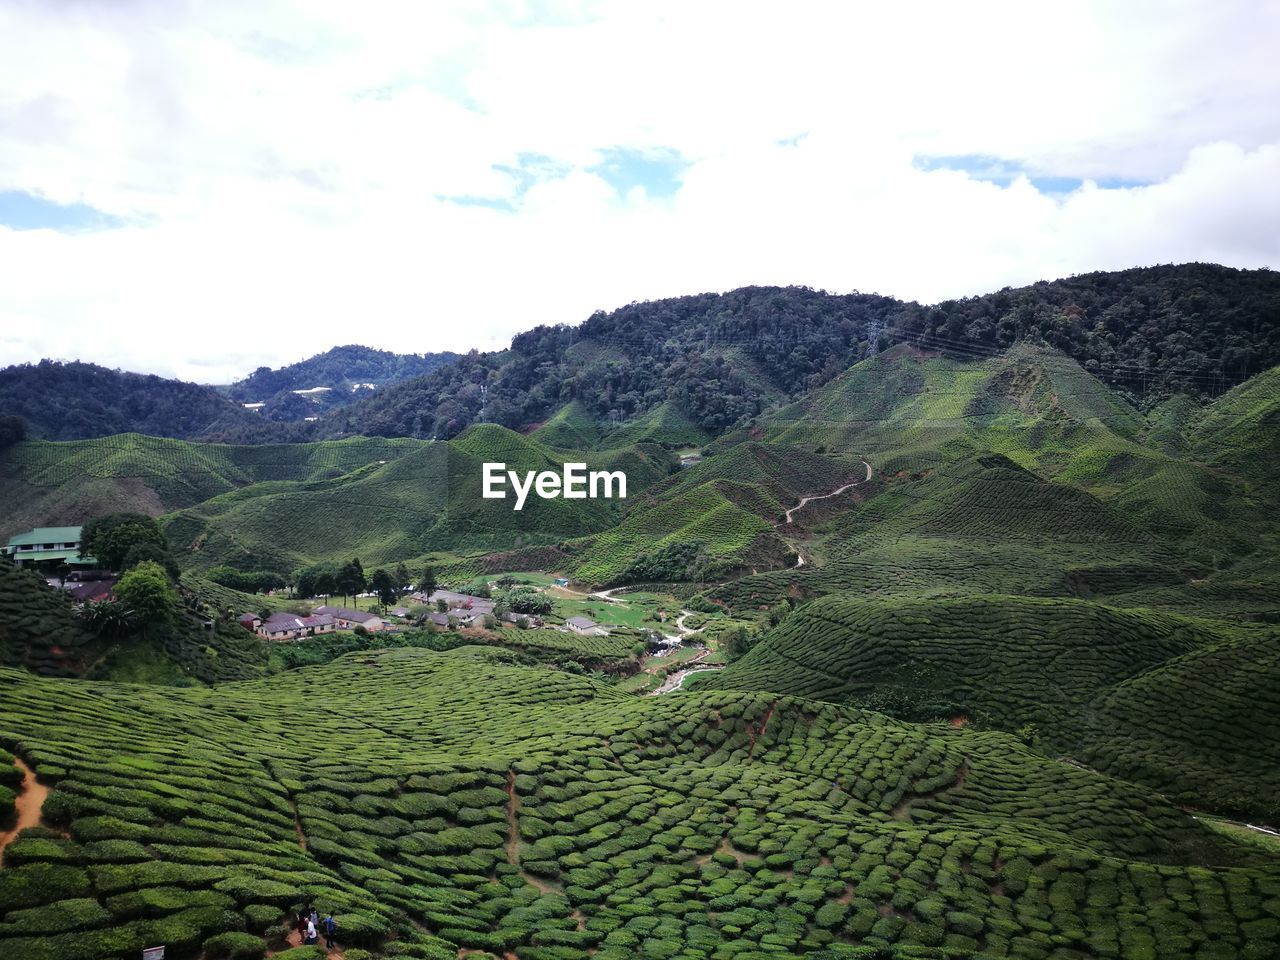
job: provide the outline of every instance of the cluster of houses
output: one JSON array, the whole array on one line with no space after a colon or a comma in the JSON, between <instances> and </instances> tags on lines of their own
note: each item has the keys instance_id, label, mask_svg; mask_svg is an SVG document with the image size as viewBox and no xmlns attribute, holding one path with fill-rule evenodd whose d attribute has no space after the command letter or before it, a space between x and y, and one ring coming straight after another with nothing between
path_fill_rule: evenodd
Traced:
<instances>
[{"instance_id":1,"label":"cluster of houses","mask_svg":"<svg viewBox=\"0 0 1280 960\"><path fill-rule=\"evenodd\" d=\"M437 626L447 628L451 624L462 627L476 627L484 625L486 617L494 617L495 604L491 599L437 588L430 593L416 592L411 595L411 599L434 608L426 619ZM543 625L542 620L535 615L506 612L500 621L517 626L523 620L528 627L538 628ZM445 607L445 612L438 609L442 602Z\"/></svg>"},{"instance_id":2,"label":"cluster of houses","mask_svg":"<svg viewBox=\"0 0 1280 960\"><path fill-rule=\"evenodd\" d=\"M386 620L376 614L342 607L319 605L307 616L285 613L276 613L264 620L255 613L242 614L238 619L240 624L265 639L278 641L299 639L362 626L367 632L378 632L387 628Z\"/></svg>"},{"instance_id":3,"label":"cluster of houses","mask_svg":"<svg viewBox=\"0 0 1280 960\"><path fill-rule=\"evenodd\" d=\"M310 615L276 613L264 620L255 613L246 613L238 618L241 624L264 639L276 641L289 641L359 627L369 632L380 632L391 628L393 624L377 614L340 607L322 605L314 608ZM493 599L438 588L429 593L415 592L409 598L416 604L430 607L424 620L440 629L481 627L492 623L539 628L545 623L536 615L506 612L498 620ZM566 620L562 629L585 636L605 636L608 630L587 617L575 616ZM404 618L410 614L408 607L399 607L391 611L392 616Z\"/></svg>"}]
</instances>

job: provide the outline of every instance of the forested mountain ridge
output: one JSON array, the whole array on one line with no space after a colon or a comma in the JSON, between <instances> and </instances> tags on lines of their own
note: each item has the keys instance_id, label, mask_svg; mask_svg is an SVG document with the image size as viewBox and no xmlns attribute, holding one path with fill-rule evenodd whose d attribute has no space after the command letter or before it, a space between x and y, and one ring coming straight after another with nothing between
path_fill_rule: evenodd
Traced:
<instances>
[{"instance_id":1,"label":"forested mountain ridge","mask_svg":"<svg viewBox=\"0 0 1280 960\"><path fill-rule=\"evenodd\" d=\"M861 358L896 343L910 342L959 357L988 357L1021 340L1043 342L1064 352L1115 388L1140 398L1183 393L1202 398L1214 396L1280 362L1280 274L1267 270L1240 270L1207 264L1184 264L1088 274L927 306L864 293L837 295L800 287L754 287L629 305L591 317L579 326L543 326L516 336L507 352L474 353L425 377L407 381L321 420L320 435L337 436L353 433L448 438L479 420L521 429L538 425L569 403L604 425L631 420L670 402L701 429L716 433L825 384Z\"/></svg>"},{"instance_id":2,"label":"forested mountain ridge","mask_svg":"<svg viewBox=\"0 0 1280 960\"><path fill-rule=\"evenodd\" d=\"M424 375L459 358L455 353L400 354L359 345L352 344L336 347L293 364L275 369L263 366L226 389L227 395L241 403L265 403L263 415L274 421L294 421L350 402L386 385Z\"/></svg>"},{"instance_id":3,"label":"forested mountain ridge","mask_svg":"<svg viewBox=\"0 0 1280 960\"><path fill-rule=\"evenodd\" d=\"M22 364L0 369L0 413L23 417L32 435L49 440L85 439L129 432L188 439L226 432L264 440L261 420L210 387L152 375L124 372L85 362L43 360L35 364Z\"/></svg>"},{"instance_id":4,"label":"forested mountain ridge","mask_svg":"<svg viewBox=\"0 0 1280 960\"><path fill-rule=\"evenodd\" d=\"M1182 264L1093 273L927 306L872 294L831 294L802 287L755 287L638 303L595 314L579 325L542 326L514 336L510 349L486 353L403 355L353 346L340 347L280 370L261 368L220 395L215 389L89 365L48 361L0 369L0 412L24 416L37 438L79 439L126 432L237 443L286 442L364 435L449 439L479 421L532 431L570 405L578 430L606 435L664 409L680 414L679 445L702 433L713 436L819 388L865 357L904 341L960 359L991 357L1019 341L1041 342L1062 351L1122 394L1141 401L1177 394L1206 400L1280 363L1280 274L1269 270L1241 270L1209 264ZM242 410L247 402L264 402L263 416ZM361 384L379 384L371 396ZM292 392L328 387L311 395Z\"/></svg>"}]
</instances>

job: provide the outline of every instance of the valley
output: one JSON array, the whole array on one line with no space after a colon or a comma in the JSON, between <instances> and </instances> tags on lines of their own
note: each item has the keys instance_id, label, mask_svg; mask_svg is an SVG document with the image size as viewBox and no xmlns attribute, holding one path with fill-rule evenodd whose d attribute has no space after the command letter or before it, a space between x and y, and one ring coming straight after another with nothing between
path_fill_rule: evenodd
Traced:
<instances>
[{"instance_id":1,"label":"valley","mask_svg":"<svg viewBox=\"0 0 1280 960\"><path fill-rule=\"evenodd\" d=\"M502 354L460 357L325 414L370 429L344 438L225 443L124 432L73 440L19 439L0 449L0 539L126 513L155 519L155 576L173 562L171 616L116 629L56 581L0 561L0 955L53 960L123 960L161 942L175 958L322 957L287 938L300 906L335 912L343 960L729 958L837 960L1271 960L1280 948L1280 368L1260 369L1217 391L1197 392L1200 359L1172 356L1151 376L1169 389L1146 397L1128 388L1116 303L1153 303L1147 326L1170 325L1185 282L1206 286L1197 303L1244 302L1242 281L1191 264L1166 298L1151 295L1151 275L1066 280L1024 296L1079 299L1050 336L983 341L985 306L1018 291L938 307L937 326L913 327L908 308L861 297L859 311L903 311L883 344L813 291L774 295L774 315L754 291L643 305L592 318L579 339L542 327ZM527 476L562 473L569 462L626 474L626 498L485 498L484 463ZM792 360L741 345L804 312L834 324L825 360L806 335ZM1254 332L1259 357L1277 340L1273 313L1230 320ZM275 640L244 624L276 615L312 626ZM636 381L636 343L663 360ZM491 418L463 411L480 383ZM357 558L364 571L349 592L337 581ZM675 332L651 344L659 309ZM453 427L400 430L417 416ZM292 379L258 378L290 394Z\"/></svg>"}]
</instances>

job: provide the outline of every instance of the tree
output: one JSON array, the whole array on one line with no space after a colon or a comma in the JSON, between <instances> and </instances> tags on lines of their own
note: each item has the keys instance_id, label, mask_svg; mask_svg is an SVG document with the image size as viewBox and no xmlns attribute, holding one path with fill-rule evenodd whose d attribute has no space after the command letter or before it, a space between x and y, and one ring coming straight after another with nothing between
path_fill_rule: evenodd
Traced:
<instances>
[{"instance_id":1,"label":"tree","mask_svg":"<svg viewBox=\"0 0 1280 960\"><path fill-rule=\"evenodd\" d=\"M398 594L403 592L409 588L411 581L411 576L407 567L403 562L396 564L393 575L396 589Z\"/></svg>"},{"instance_id":2,"label":"tree","mask_svg":"<svg viewBox=\"0 0 1280 960\"><path fill-rule=\"evenodd\" d=\"M136 619L133 610L120 599L90 602L81 607L81 615L87 625L99 636L108 639L116 639L131 633L136 627Z\"/></svg>"},{"instance_id":3,"label":"tree","mask_svg":"<svg viewBox=\"0 0 1280 960\"><path fill-rule=\"evenodd\" d=\"M339 569L333 562L321 562L298 570L295 575L296 591L298 595L302 597L329 596L336 592Z\"/></svg>"},{"instance_id":4,"label":"tree","mask_svg":"<svg viewBox=\"0 0 1280 960\"><path fill-rule=\"evenodd\" d=\"M165 556L169 554L169 545L166 536L155 519L139 513L121 512L93 518L83 526L81 538L81 553L92 557L105 568L120 571L127 569L126 563L131 549L149 547L153 553ZM155 559L139 552L139 559Z\"/></svg>"},{"instance_id":5,"label":"tree","mask_svg":"<svg viewBox=\"0 0 1280 960\"><path fill-rule=\"evenodd\" d=\"M436 590L437 586L436 574L434 568L429 565L424 567L421 576L418 586L419 591L429 596Z\"/></svg>"},{"instance_id":6,"label":"tree","mask_svg":"<svg viewBox=\"0 0 1280 960\"><path fill-rule=\"evenodd\" d=\"M385 569L379 568L372 575L369 581L370 588L376 593L380 605L384 610L398 599L398 591L392 577Z\"/></svg>"},{"instance_id":7,"label":"tree","mask_svg":"<svg viewBox=\"0 0 1280 960\"><path fill-rule=\"evenodd\" d=\"M367 582L362 566L358 558L353 558L339 568L335 586L342 594L345 600L348 596L355 597L365 589Z\"/></svg>"},{"instance_id":8,"label":"tree","mask_svg":"<svg viewBox=\"0 0 1280 960\"><path fill-rule=\"evenodd\" d=\"M499 594L499 602L512 612L522 614L545 614L550 613L553 607L552 598L530 586L522 586Z\"/></svg>"},{"instance_id":9,"label":"tree","mask_svg":"<svg viewBox=\"0 0 1280 960\"><path fill-rule=\"evenodd\" d=\"M0 419L0 450L26 439L28 435L28 429L26 421L22 417L15 415L2 415Z\"/></svg>"},{"instance_id":10,"label":"tree","mask_svg":"<svg viewBox=\"0 0 1280 960\"><path fill-rule=\"evenodd\" d=\"M121 565L120 570L128 570L145 561L151 561L160 565L172 581L177 582L180 576L180 570L176 562L168 550L159 546L152 542L138 542L129 548Z\"/></svg>"},{"instance_id":11,"label":"tree","mask_svg":"<svg viewBox=\"0 0 1280 960\"><path fill-rule=\"evenodd\" d=\"M721 642L721 647L730 661L735 661L746 655L752 648L758 640L758 635L744 627L740 626L727 634Z\"/></svg>"},{"instance_id":12,"label":"tree","mask_svg":"<svg viewBox=\"0 0 1280 960\"><path fill-rule=\"evenodd\" d=\"M143 561L124 574L114 588L114 593L133 613L146 636L153 627L170 625L177 613L179 601L177 592L164 569L155 561Z\"/></svg>"}]
</instances>

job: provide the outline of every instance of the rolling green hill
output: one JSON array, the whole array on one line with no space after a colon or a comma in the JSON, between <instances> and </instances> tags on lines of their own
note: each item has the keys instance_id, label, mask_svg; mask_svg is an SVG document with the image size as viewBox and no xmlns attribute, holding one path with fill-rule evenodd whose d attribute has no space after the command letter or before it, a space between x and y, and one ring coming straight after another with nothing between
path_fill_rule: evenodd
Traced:
<instances>
[{"instance_id":1,"label":"rolling green hill","mask_svg":"<svg viewBox=\"0 0 1280 960\"><path fill-rule=\"evenodd\" d=\"M635 443L652 442L671 447L699 446L709 439L709 433L694 423L670 401L658 406L633 422L625 424L608 433L604 442L610 445L617 446Z\"/></svg>"},{"instance_id":2,"label":"rolling green hill","mask_svg":"<svg viewBox=\"0 0 1280 960\"><path fill-rule=\"evenodd\" d=\"M601 433L599 427L590 414L580 402L573 401L563 407L529 435L535 439L553 448L572 449L587 449L595 447L600 441Z\"/></svg>"},{"instance_id":3,"label":"rolling green hill","mask_svg":"<svg viewBox=\"0 0 1280 960\"><path fill-rule=\"evenodd\" d=\"M721 672L698 678L698 689L765 690L881 709L918 721L962 715L972 722L1012 732L1032 723L1047 745L1114 773L1216 809L1269 819L1280 813L1280 711L1277 706L1280 636L1255 628L1245 632L1214 621L1072 600L979 596L941 600L862 600L845 595L824 598L803 607L770 633L742 659Z\"/></svg>"},{"instance_id":4,"label":"rolling green hill","mask_svg":"<svg viewBox=\"0 0 1280 960\"><path fill-rule=\"evenodd\" d=\"M135 686L43 679L0 670L2 746L24 756L53 790L43 809L51 829L30 831L7 849L0 877L0 951L38 960L127 957L155 941L189 954L282 942L287 910L306 900L336 914L345 951L445 960L473 950L540 960L622 960L640 956L860 956L853 945L914 957L1011 956L1198 957L1205 952L1263 958L1280 946L1273 906L1280 891L1280 861L1218 838L1174 806L1124 783L1042 758L1003 735L911 726L874 714L784 696L720 691L659 698L630 698L584 678L511 664L501 653L467 647L446 654L415 650L370 652L270 680L164 693Z\"/></svg>"},{"instance_id":5,"label":"rolling green hill","mask_svg":"<svg viewBox=\"0 0 1280 960\"><path fill-rule=\"evenodd\" d=\"M158 516L255 483L278 481L305 482L334 478L382 461L390 461L426 445L419 441L364 437L308 444L268 444L244 446L194 443L130 433L96 439L62 442L30 441L0 451L0 497L8 507L0 518L0 537L49 522L77 523L99 514L120 510L136 511Z\"/></svg>"},{"instance_id":6,"label":"rolling green hill","mask_svg":"<svg viewBox=\"0 0 1280 960\"><path fill-rule=\"evenodd\" d=\"M785 447L746 443L683 471L644 493L631 504L624 519L609 530L572 546L571 572L580 581L604 585L625 581L717 579L756 566L767 568L794 564L794 552L774 528L788 509L806 496L827 493L854 477L863 476L863 465Z\"/></svg>"},{"instance_id":7,"label":"rolling green hill","mask_svg":"<svg viewBox=\"0 0 1280 960\"><path fill-rule=\"evenodd\" d=\"M558 451L498 426L485 423L450 443L399 441L411 445L399 457L363 466L331 479L253 484L184 509L166 517L166 529L182 563L201 570L224 564L244 569L272 569L286 575L305 563L359 556L369 566L414 559L436 550L499 551L556 543L590 530L604 530L617 520L623 505L619 500L544 500L532 494L521 512L515 512L513 494L503 501L481 497L483 462L502 462L515 471L560 471L565 461L586 462L590 469L625 470L632 496L671 471L670 457L652 446L578 454Z\"/></svg>"}]
</instances>

